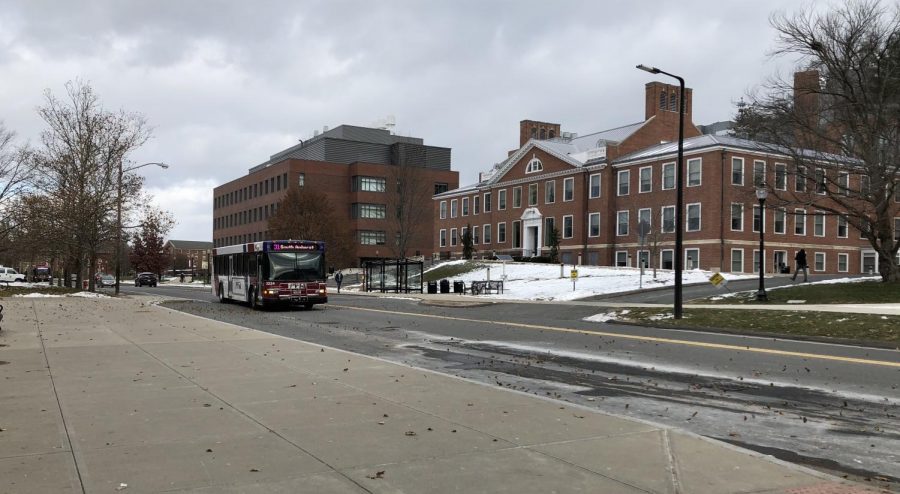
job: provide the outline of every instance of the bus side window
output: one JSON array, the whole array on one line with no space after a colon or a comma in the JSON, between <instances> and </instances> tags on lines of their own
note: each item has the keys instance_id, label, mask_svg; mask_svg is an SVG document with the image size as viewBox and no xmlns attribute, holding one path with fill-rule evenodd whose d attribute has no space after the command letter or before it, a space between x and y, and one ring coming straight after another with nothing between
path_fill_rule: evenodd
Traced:
<instances>
[{"instance_id":1,"label":"bus side window","mask_svg":"<svg viewBox=\"0 0 900 494\"><path fill-rule=\"evenodd\" d=\"M249 264L249 276L256 277L257 275L257 261L258 257L255 253L250 255Z\"/></svg>"}]
</instances>

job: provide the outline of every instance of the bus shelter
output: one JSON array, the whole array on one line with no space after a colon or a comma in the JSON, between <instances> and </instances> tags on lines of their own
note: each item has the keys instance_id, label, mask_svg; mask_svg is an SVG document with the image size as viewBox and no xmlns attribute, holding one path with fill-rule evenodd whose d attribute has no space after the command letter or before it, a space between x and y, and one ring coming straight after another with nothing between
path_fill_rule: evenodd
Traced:
<instances>
[{"instance_id":1,"label":"bus shelter","mask_svg":"<svg viewBox=\"0 0 900 494\"><path fill-rule=\"evenodd\" d=\"M423 292L423 262L404 259L382 259L377 261L369 261L364 264L365 276L364 289L368 292L376 291L384 293L389 292L400 293Z\"/></svg>"}]
</instances>

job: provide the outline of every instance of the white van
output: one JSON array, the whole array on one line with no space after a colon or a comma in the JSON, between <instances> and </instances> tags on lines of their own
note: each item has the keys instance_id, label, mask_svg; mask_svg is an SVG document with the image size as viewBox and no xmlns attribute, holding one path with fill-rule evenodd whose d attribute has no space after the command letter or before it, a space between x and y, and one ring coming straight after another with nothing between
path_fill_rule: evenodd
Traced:
<instances>
[{"instance_id":1,"label":"white van","mask_svg":"<svg viewBox=\"0 0 900 494\"><path fill-rule=\"evenodd\" d=\"M0 267L0 282L26 282L26 275L22 273L18 273L14 268Z\"/></svg>"}]
</instances>

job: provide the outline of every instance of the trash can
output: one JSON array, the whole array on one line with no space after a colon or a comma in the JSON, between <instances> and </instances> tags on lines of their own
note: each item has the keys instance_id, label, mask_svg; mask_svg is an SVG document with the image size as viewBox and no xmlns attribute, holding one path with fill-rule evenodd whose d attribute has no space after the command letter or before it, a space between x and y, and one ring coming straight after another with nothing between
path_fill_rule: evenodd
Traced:
<instances>
[{"instance_id":1,"label":"trash can","mask_svg":"<svg viewBox=\"0 0 900 494\"><path fill-rule=\"evenodd\" d=\"M427 285L427 293L430 294L434 294L438 293L438 288L437 281L429 281Z\"/></svg>"},{"instance_id":2,"label":"trash can","mask_svg":"<svg viewBox=\"0 0 900 494\"><path fill-rule=\"evenodd\" d=\"M444 279L440 281L440 293L444 294L445 293L449 293L450 291L450 285L448 280Z\"/></svg>"},{"instance_id":3,"label":"trash can","mask_svg":"<svg viewBox=\"0 0 900 494\"><path fill-rule=\"evenodd\" d=\"M453 286L454 293L461 294L465 292L465 285L463 281L454 281Z\"/></svg>"},{"instance_id":4,"label":"trash can","mask_svg":"<svg viewBox=\"0 0 900 494\"><path fill-rule=\"evenodd\" d=\"M88 290L89 288L89 281L87 280L82 280L82 290Z\"/></svg>"}]
</instances>

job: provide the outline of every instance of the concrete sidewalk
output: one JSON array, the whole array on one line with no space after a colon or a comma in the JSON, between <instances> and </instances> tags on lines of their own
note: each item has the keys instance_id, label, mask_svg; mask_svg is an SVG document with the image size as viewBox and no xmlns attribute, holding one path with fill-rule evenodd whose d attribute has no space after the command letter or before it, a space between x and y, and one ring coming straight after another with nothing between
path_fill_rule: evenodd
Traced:
<instances>
[{"instance_id":1,"label":"concrete sidewalk","mask_svg":"<svg viewBox=\"0 0 900 494\"><path fill-rule=\"evenodd\" d=\"M876 491L687 433L385 361L178 313L149 303L149 298L85 299L71 298L3 299L5 317L0 342L0 493L126 492L377 493L536 493L559 492L610 493L855 493Z\"/></svg>"}]
</instances>

